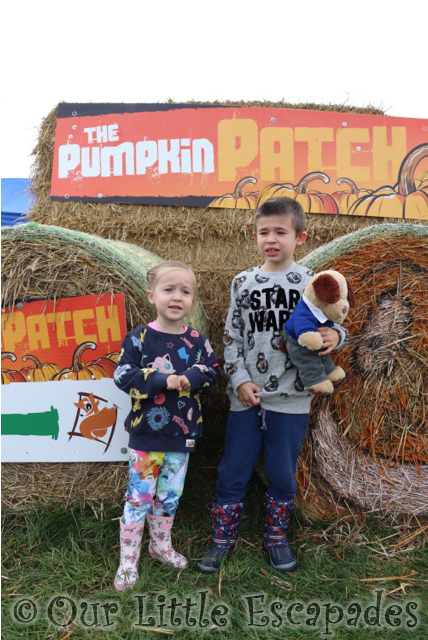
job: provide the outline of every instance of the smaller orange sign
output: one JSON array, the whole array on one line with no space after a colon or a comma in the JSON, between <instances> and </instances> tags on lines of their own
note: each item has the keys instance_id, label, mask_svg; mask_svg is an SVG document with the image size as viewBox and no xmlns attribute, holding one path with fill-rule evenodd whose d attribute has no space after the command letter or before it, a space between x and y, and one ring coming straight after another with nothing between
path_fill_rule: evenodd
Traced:
<instances>
[{"instance_id":1,"label":"smaller orange sign","mask_svg":"<svg viewBox=\"0 0 428 640\"><path fill-rule=\"evenodd\" d=\"M2 360L7 367L20 372L26 381L37 381L57 379L98 379L102 377L112 377L116 356L120 351L122 341L126 333L125 305L123 294L104 294L98 296L94 295L19 303L13 307L2 310L1 320L2 334ZM12 368L8 361L14 362ZM16 381L11 379L4 382Z\"/></svg>"}]
</instances>

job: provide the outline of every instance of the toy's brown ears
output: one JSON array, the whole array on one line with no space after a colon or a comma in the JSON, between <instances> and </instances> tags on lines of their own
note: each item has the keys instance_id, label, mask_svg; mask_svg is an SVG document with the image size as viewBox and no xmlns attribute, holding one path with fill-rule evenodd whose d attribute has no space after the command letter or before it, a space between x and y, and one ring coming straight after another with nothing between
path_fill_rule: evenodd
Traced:
<instances>
[{"instance_id":1,"label":"toy's brown ears","mask_svg":"<svg viewBox=\"0 0 428 640\"><path fill-rule=\"evenodd\" d=\"M335 278L329 274L322 274L315 278L312 285L317 296L319 300L328 304L333 304L337 302L340 298L340 290L339 285Z\"/></svg>"},{"instance_id":2,"label":"toy's brown ears","mask_svg":"<svg viewBox=\"0 0 428 640\"><path fill-rule=\"evenodd\" d=\"M354 291L350 282L345 277L346 281L348 290L348 298L349 306L352 308L356 306L356 301Z\"/></svg>"}]
</instances>

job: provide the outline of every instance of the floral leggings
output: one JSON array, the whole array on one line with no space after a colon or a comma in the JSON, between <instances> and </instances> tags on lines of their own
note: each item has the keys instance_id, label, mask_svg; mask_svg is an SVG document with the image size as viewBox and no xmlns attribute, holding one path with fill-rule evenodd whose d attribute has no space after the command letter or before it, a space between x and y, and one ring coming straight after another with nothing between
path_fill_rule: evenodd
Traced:
<instances>
[{"instance_id":1,"label":"floral leggings","mask_svg":"<svg viewBox=\"0 0 428 640\"><path fill-rule=\"evenodd\" d=\"M174 516L178 507L179 500L182 495L190 454L183 452L151 452L135 450L131 450L129 464L129 478L122 521L128 525L138 522L143 522L149 509L155 515L161 515Z\"/></svg>"}]
</instances>

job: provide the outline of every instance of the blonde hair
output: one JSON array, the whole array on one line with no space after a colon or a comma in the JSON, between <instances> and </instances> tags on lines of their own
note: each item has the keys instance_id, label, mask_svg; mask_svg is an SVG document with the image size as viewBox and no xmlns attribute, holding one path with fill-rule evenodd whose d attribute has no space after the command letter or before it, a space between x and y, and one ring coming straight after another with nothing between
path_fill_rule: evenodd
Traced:
<instances>
[{"instance_id":1,"label":"blonde hair","mask_svg":"<svg viewBox=\"0 0 428 640\"><path fill-rule=\"evenodd\" d=\"M148 271L146 276L149 289L153 291L159 278L169 271L176 270L178 269L190 272L193 277L194 283L193 304L195 304L198 296L198 288L196 276L193 270L189 265L177 260L171 260L160 263L153 267Z\"/></svg>"}]
</instances>

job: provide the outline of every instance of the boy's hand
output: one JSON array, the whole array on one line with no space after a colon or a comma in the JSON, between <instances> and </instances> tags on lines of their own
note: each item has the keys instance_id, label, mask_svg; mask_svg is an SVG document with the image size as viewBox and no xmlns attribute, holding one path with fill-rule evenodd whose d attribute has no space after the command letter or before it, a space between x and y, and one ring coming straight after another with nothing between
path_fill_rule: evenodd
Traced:
<instances>
[{"instance_id":1,"label":"boy's hand","mask_svg":"<svg viewBox=\"0 0 428 640\"><path fill-rule=\"evenodd\" d=\"M168 376L167 381L166 379L167 385L167 390L178 390L178 391L182 390L182 382L181 380L182 376L174 375L175 374Z\"/></svg>"},{"instance_id":2,"label":"boy's hand","mask_svg":"<svg viewBox=\"0 0 428 640\"><path fill-rule=\"evenodd\" d=\"M335 329L327 327L322 327L317 330L322 335L323 341L323 351L319 351L317 355L322 356L329 354L332 350L336 348L340 340L340 336L339 332Z\"/></svg>"},{"instance_id":3,"label":"boy's hand","mask_svg":"<svg viewBox=\"0 0 428 640\"><path fill-rule=\"evenodd\" d=\"M252 382L245 382L238 387L238 397L242 404L247 407L251 407L260 404L260 397L255 396L254 394L261 391L261 390L257 385Z\"/></svg>"},{"instance_id":4,"label":"boy's hand","mask_svg":"<svg viewBox=\"0 0 428 640\"><path fill-rule=\"evenodd\" d=\"M183 374L178 376L180 380L181 388L183 390L187 391L191 391L191 386L190 382L187 377Z\"/></svg>"}]
</instances>

